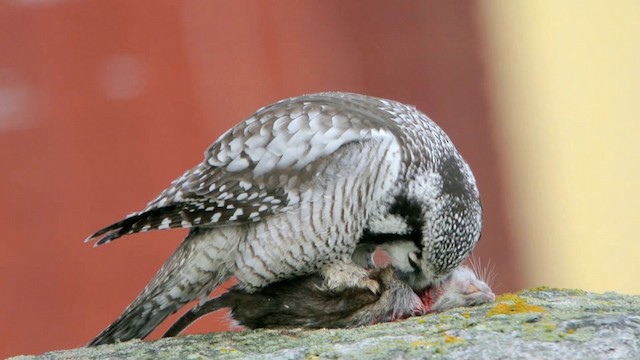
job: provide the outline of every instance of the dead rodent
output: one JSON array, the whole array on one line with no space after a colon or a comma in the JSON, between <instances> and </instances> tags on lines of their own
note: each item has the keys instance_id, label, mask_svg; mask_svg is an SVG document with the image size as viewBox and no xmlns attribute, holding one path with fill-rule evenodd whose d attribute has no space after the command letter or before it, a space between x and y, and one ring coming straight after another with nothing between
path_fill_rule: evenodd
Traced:
<instances>
[{"instance_id":1,"label":"dead rodent","mask_svg":"<svg viewBox=\"0 0 640 360\"><path fill-rule=\"evenodd\" d=\"M230 308L232 318L241 325L251 328L289 328L293 327L316 328L348 328L382 322L392 321L433 311L439 312L458 307L480 305L494 300L495 296L485 281L472 269L466 266L460 266L452 271L451 275L436 289L425 289L416 294L407 284L400 280L391 266L370 269L370 278L379 282L381 286L381 294L376 294L365 288L350 288L340 291L332 291L321 287L323 280L319 275L305 276L273 284L255 293L249 293L237 288L233 288L216 298L209 300L186 313L166 332L165 337L175 336L200 317L223 308Z\"/></svg>"},{"instance_id":2,"label":"dead rodent","mask_svg":"<svg viewBox=\"0 0 640 360\"><path fill-rule=\"evenodd\" d=\"M218 297L211 299L187 312L165 333L165 337L175 336L197 319L211 312L224 308L231 308L231 317L241 325L251 328L281 328L294 327L317 328L347 328L395 320L425 313L424 307L420 298L409 286L397 278L392 267L370 269L370 278L379 282L381 289L380 294L375 294L368 289L358 288L350 288L339 291L328 290L322 287L323 279L317 275L300 277L272 284L254 293L248 293L235 287Z\"/></svg>"},{"instance_id":3,"label":"dead rodent","mask_svg":"<svg viewBox=\"0 0 640 360\"><path fill-rule=\"evenodd\" d=\"M431 311L444 311L456 307L475 306L494 301L495 296L488 284L473 270L466 266L462 265L452 271L450 276L436 291L435 301L431 307Z\"/></svg>"}]
</instances>

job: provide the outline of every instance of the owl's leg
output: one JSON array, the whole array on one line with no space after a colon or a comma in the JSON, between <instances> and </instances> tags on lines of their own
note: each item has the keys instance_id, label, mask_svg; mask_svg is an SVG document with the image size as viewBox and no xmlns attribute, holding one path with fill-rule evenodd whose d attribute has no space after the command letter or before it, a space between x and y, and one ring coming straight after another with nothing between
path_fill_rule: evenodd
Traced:
<instances>
[{"instance_id":1,"label":"owl's leg","mask_svg":"<svg viewBox=\"0 0 640 360\"><path fill-rule=\"evenodd\" d=\"M426 311L420 298L407 284L398 279L392 266L388 266L383 268L378 268L371 270L370 277L378 280L382 286L382 293L379 300L363 307L354 313L347 319L351 324L358 325L365 325L383 322L395 321L413 316L419 316L424 315Z\"/></svg>"},{"instance_id":2,"label":"owl's leg","mask_svg":"<svg viewBox=\"0 0 640 360\"><path fill-rule=\"evenodd\" d=\"M338 291L353 287L366 288L370 290L375 294L381 294L381 287L378 281L370 278L367 270L349 261L341 261L339 262L330 263L321 269L321 274L324 279L325 287L329 290L334 290Z\"/></svg>"}]
</instances>

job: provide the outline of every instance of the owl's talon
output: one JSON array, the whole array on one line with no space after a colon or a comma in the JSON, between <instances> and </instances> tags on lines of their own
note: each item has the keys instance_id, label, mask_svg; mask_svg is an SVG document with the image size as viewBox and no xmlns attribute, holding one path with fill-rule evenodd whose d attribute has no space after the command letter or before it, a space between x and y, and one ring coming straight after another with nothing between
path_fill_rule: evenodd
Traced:
<instances>
[{"instance_id":1,"label":"owl's talon","mask_svg":"<svg viewBox=\"0 0 640 360\"><path fill-rule=\"evenodd\" d=\"M381 294L381 287L378 281L371 279L367 270L352 263L336 263L325 267L322 271L322 275L324 278L324 285L327 290L343 290L349 288L357 288L368 289L375 294Z\"/></svg>"},{"instance_id":2,"label":"owl's talon","mask_svg":"<svg viewBox=\"0 0 640 360\"><path fill-rule=\"evenodd\" d=\"M372 291L373 294L380 295L382 292L381 287L379 282L375 280L371 279L368 279L363 281L363 286L361 287L365 288L365 287Z\"/></svg>"}]
</instances>

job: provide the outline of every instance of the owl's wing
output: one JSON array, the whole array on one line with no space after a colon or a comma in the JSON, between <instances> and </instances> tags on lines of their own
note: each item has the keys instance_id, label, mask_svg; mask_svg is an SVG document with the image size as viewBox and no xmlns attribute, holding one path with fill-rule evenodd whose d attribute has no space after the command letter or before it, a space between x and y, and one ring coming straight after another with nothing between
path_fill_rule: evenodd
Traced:
<instances>
[{"instance_id":1,"label":"owl's wing","mask_svg":"<svg viewBox=\"0 0 640 360\"><path fill-rule=\"evenodd\" d=\"M290 209L298 204L300 193L308 188L316 177L320 176L337 151L346 144L359 143L364 145L362 152L372 140L389 141L398 141L402 132L394 119L393 104L385 100L352 94L338 93L323 93L284 100L259 110L252 116L229 130L213 143L205 153L205 160L176 180L144 209L91 235L87 241L99 238L95 246L104 244L124 235L158 229L224 226L234 224L259 221L266 216ZM359 167L341 169L350 174Z\"/></svg>"}]
</instances>

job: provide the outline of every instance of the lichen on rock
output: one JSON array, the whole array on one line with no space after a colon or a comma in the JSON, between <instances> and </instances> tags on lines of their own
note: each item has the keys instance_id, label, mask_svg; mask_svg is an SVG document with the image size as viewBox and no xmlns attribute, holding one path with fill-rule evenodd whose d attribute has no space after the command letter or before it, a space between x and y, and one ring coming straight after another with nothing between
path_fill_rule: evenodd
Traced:
<instances>
[{"instance_id":1,"label":"lichen on rock","mask_svg":"<svg viewBox=\"0 0 640 360\"><path fill-rule=\"evenodd\" d=\"M350 329L328 330L257 330L241 332L225 332L186 336L147 342L137 340L118 344L51 352L38 356L19 357L19 359L95 359L114 358L143 359L152 358L175 359L313 359L332 358L355 359L407 359L420 358L453 359L504 358L535 359L564 359L568 358L623 359L640 358L640 296L623 295L615 293L598 294L577 290L540 287L518 293L499 296L496 302L476 307L453 309L445 312L412 318L402 321Z\"/></svg>"}]
</instances>

